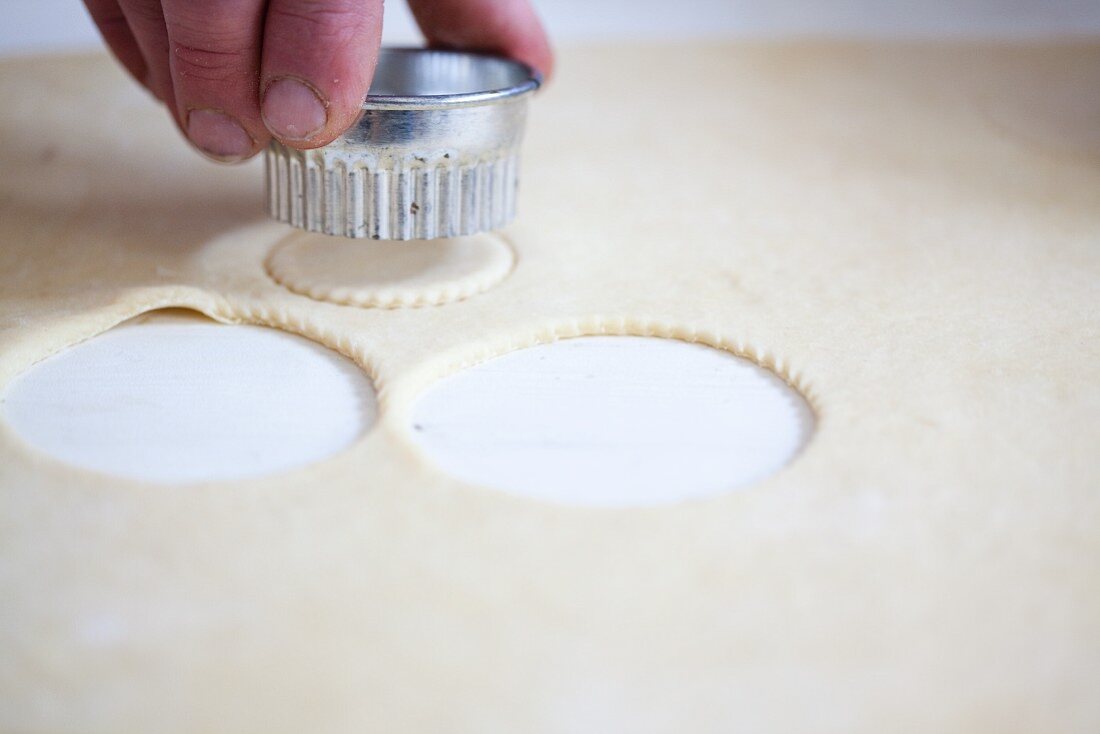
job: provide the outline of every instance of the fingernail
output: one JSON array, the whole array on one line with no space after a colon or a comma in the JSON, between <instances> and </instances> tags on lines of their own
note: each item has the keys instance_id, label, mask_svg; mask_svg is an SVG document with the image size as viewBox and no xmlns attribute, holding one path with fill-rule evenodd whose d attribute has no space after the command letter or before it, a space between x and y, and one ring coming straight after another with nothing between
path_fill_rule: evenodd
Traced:
<instances>
[{"instance_id":1,"label":"fingernail","mask_svg":"<svg viewBox=\"0 0 1100 734\"><path fill-rule=\"evenodd\" d=\"M284 140L307 140L323 130L327 122L327 112L325 104L315 90L300 81L290 78L280 78L269 84L265 93L261 110L263 119L268 129L277 137Z\"/></svg>"},{"instance_id":2,"label":"fingernail","mask_svg":"<svg viewBox=\"0 0 1100 734\"><path fill-rule=\"evenodd\" d=\"M196 109L189 112L187 123L187 133L192 142L208 155L222 161L236 161L245 158L252 152L254 141L236 120L223 112L210 109Z\"/></svg>"}]
</instances>

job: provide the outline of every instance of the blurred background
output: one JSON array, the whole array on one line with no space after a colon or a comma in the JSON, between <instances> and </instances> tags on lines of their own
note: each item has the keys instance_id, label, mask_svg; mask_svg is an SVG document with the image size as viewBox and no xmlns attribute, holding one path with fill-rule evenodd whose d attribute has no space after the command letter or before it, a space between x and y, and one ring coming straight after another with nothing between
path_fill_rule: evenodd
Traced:
<instances>
[{"instance_id":1,"label":"blurred background","mask_svg":"<svg viewBox=\"0 0 1100 734\"><path fill-rule=\"evenodd\" d=\"M619 38L750 37L809 35L896 37L929 37L1038 38L1055 36L1100 34L1100 0L680 0L674 3L667 0L535 0L545 22L557 42ZM98 38L80 0L0 0L0 53L30 53L53 50L86 48L98 45ZM409 43L420 39L413 22L401 0L389 0L386 11L386 42Z\"/></svg>"}]
</instances>

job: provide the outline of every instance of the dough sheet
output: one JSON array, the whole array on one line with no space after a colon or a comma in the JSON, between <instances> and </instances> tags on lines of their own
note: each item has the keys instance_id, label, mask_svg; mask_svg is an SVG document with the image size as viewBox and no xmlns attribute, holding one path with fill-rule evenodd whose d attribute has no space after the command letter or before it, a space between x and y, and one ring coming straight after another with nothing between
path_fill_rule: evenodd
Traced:
<instances>
[{"instance_id":1,"label":"dough sheet","mask_svg":"<svg viewBox=\"0 0 1100 734\"><path fill-rule=\"evenodd\" d=\"M81 471L34 452L0 423L0 731L99 732L1000 732L1097 732L1100 724L1100 183L1100 45L863 44L802 42L568 48L559 75L531 109L518 221L504 233L515 254L510 273L487 291L445 305L391 309L349 306L355 297L311 298L274 282L265 265L291 256L292 230L262 218L260 166L214 167L188 150L162 112L104 56L46 57L0 62L0 386L45 357L153 308L188 307L224 322L260 324L301 334L352 358L378 388L379 421L347 451L312 466L256 480L162 487ZM411 441L409 405L435 379L496 354L557 338L603 333L662 336L710 344L770 366L811 400L817 431L795 462L766 481L713 499L660 508L588 509L544 504L456 481L432 465ZM305 251L290 266L331 292L362 284L328 282Z\"/></svg>"}]
</instances>

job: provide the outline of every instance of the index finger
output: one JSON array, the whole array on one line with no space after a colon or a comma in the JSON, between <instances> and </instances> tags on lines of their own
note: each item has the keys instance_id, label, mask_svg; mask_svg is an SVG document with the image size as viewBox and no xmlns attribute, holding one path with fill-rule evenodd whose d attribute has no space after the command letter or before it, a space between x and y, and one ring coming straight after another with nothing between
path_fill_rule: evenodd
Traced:
<instances>
[{"instance_id":1,"label":"index finger","mask_svg":"<svg viewBox=\"0 0 1100 734\"><path fill-rule=\"evenodd\" d=\"M286 145L301 149L315 148L328 143L347 129L359 115L377 62L382 20L382 0L269 0L264 34L261 77L262 93L261 109L264 123L273 135Z\"/></svg>"},{"instance_id":2,"label":"index finger","mask_svg":"<svg viewBox=\"0 0 1100 734\"><path fill-rule=\"evenodd\" d=\"M465 50L495 52L525 63L539 71L547 78L552 74L554 59L548 38L529 0L409 0L409 6L430 44Z\"/></svg>"}]
</instances>

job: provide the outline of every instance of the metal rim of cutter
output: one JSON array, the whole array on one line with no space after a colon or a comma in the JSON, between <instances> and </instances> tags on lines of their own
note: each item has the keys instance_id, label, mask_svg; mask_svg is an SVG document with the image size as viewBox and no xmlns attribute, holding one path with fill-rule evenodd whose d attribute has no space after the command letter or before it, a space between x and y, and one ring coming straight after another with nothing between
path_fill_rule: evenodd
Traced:
<instances>
[{"instance_id":1,"label":"metal rim of cutter","mask_svg":"<svg viewBox=\"0 0 1100 734\"><path fill-rule=\"evenodd\" d=\"M386 47L381 50L370 90L363 105L363 109L390 109L403 108L428 109L477 105L535 92L542 84L542 75L528 65L515 60L474 52L408 47Z\"/></svg>"}]
</instances>

